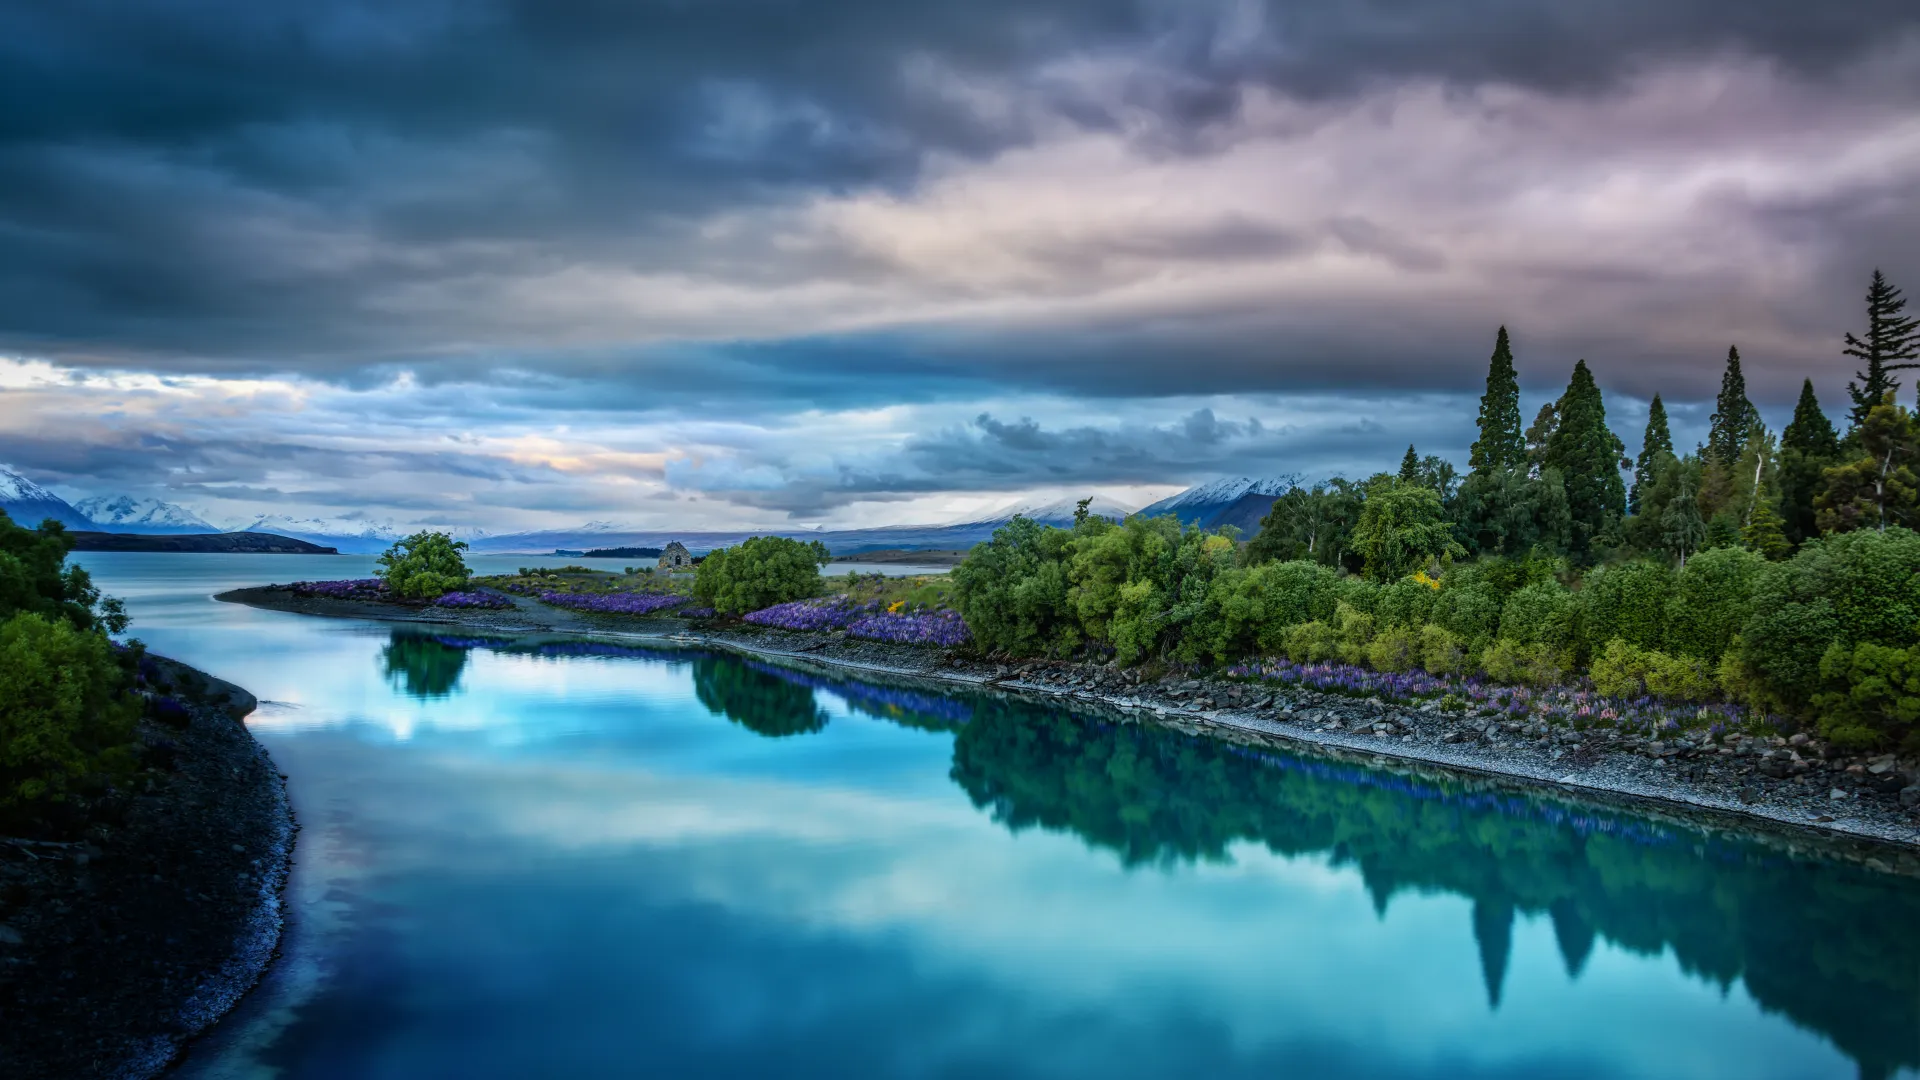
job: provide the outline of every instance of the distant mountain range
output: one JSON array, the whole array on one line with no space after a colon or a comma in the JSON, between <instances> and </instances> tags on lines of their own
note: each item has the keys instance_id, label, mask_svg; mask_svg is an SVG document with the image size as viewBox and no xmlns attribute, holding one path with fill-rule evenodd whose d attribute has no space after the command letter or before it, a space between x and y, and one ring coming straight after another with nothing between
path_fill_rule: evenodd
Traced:
<instances>
[{"instance_id":1,"label":"distant mountain range","mask_svg":"<svg viewBox=\"0 0 1920 1080\"><path fill-rule=\"evenodd\" d=\"M71 529L92 529L97 527L89 518L57 496L6 466L0 466L0 508L16 523L29 528L38 526L43 520L52 519Z\"/></svg>"},{"instance_id":2,"label":"distant mountain range","mask_svg":"<svg viewBox=\"0 0 1920 1080\"><path fill-rule=\"evenodd\" d=\"M1174 515L1184 524L1215 530L1230 525L1238 529L1243 539L1253 535L1277 498L1299 482L1298 476L1288 476L1263 478L1227 478L1196 486L1143 508L1139 513L1145 516Z\"/></svg>"},{"instance_id":3,"label":"distant mountain range","mask_svg":"<svg viewBox=\"0 0 1920 1080\"><path fill-rule=\"evenodd\" d=\"M101 531L114 532L166 534L206 534L220 531L214 526L190 511L173 504L150 498L139 500L123 495L116 497L96 496L74 504L73 508Z\"/></svg>"},{"instance_id":4,"label":"distant mountain range","mask_svg":"<svg viewBox=\"0 0 1920 1080\"><path fill-rule=\"evenodd\" d=\"M610 521L594 521L572 528L493 534L476 528L431 526L468 542L475 553L529 553L608 548L659 548L676 539L697 553L737 543L752 535L780 535L820 541L840 557L882 550L963 550L991 537L993 532L1018 514L1048 525L1072 526L1078 500L1069 498L1047 502L1014 504L979 518L945 524L888 526L854 529L692 531L630 528ZM291 538L353 554L377 553L414 529L383 520L265 515L220 531L190 510L155 499L100 495L72 505L8 467L0 466L0 506L17 522L31 526L49 517L73 530L145 535L197 535L217 532L266 534ZM1297 482L1296 476L1260 478L1229 478L1198 485L1137 511L1146 516L1173 515L1186 524L1213 529L1232 524L1250 538L1276 498ZM1133 513L1126 506L1098 497L1089 506L1090 514L1118 521Z\"/></svg>"}]
</instances>

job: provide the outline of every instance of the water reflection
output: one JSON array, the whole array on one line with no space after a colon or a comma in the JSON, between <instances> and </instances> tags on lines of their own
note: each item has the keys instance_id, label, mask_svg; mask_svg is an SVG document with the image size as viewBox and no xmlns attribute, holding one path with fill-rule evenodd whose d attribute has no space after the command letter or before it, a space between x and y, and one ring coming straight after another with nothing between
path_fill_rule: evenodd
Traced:
<instances>
[{"instance_id":1,"label":"water reflection","mask_svg":"<svg viewBox=\"0 0 1920 1080\"><path fill-rule=\"evenodd\" d=\"M1602 943L1648 958L1670 954L1689 978L1728 991L1738 982L1764 1008L1829 1039L1870 1079L1920 1064L1920 890L1912 880L1842 861L1795 856L1775 843L1460 779L1409 774L1306 754L1244 746L1154 726L1068 713L1028 701L778 665L728 654L577 641L436 634L396 629L380 653L385 676L417 699L444 695L457 688L470 649L565 663L575 658L636 659L686 673L697 705L740 729L782 742L783 761L835 741L828 721L852 713L953 738L949 776L973 807L1011 834L1050 833L1072 837L1137 876L1191 878L1198 870L1245 861L1247 845L1355 873L1364 887L1351 906L1382 919L1399 897L1460 897L1472 932L1487 1015L1527 1004L1509 990L1521 959L1554 951L1569 980L1582 980ZM1552 946L1539 939L1516 959L1516 937L1532 918L1550 923ZM1593 1023L1614 1023L1631 1012L1596 1001ZM760 960L742 961L742 985L767 977ZM1463 952L1451 968L1471 980L1473 960ZM875 968L898 962L867 958Z\"/></svg>"},{"instance_id":2,"label":"water reflection","mask_svg":"<svg viewBox=\"0 0 1920 1080\"><path fill-rule=\"evenodd\" d=\"M467 660L467 648L446 642L435 636L396 630L381 651L382 672L388 681L416 700L431 700L450 696L457 687Z\"/></svg>"}]
</instances>

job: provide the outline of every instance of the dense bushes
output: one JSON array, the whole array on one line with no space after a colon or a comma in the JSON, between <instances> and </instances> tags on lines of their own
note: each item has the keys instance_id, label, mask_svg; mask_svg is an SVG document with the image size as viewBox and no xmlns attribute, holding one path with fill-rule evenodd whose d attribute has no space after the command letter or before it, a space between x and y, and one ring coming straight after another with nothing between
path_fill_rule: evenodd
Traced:
<instances>
[{"instance_id":1,"label":"dense bushes","mask_svg":"<svg viewBox=\"0 0 1920 1080\"><path fill-rule=\"evenodd\" d=\"M828 549L818 541L803 542L785 537L752 537L737 546L714 551L699 563L694 584L694 595L721 615L735 615L818 595L821 590L819 568L831 559Z\"/></svg>"},{"instance_id":2,"label":"dense bushes","mask_svg":"<svg viewBox=\"0 0 1920 1080\"><path fill-rule=\"evenodd\" d=\"M1346 662L1386 672L1484 673L1496 680L1540 686L1558 684L1584 670L1604 694L1699 701L1728 697L1814 721L1843 745L1898 743L1920 729L1920 535L1903 529L1846 534L1811 542L1790 560L1775 563L1742 548L1718 548L1695 554L1677 572L1656 561L1620 561L1575 580L1559 559L1492 557L1382 584L1312 560L1238 565L1231 540L1165 519L1135 519L1118 525L1093 518L1063 530L1016 518L954 571L955 603L983 649L1012 655L1063 654L1086 646L1111 651L1122 664L1152 658L1187 663L1226 663L1257 656L1284 657L1296 663Z\"/></svg>"},{"instance_id":3,"label":"dense bushes","mask_svg":"<svg viewBox=\"0 0 1920 1080\"><path fill-rule=\"evenodd\" d=\"M471 575L461 554L469 547L465 541L456 541L444 532L421 531L396 542L378 558L379 568L376 572L393 595L407 599L430 600L466 585Z\"/></svg>"},{"instance_id":4,"label":"dense bushes","mask_svg":"<svg viewBox=\"0 0 1920 1080\"><path fill-rule=\"evenodd\" d=\"M139 703L130 693L129 653L123 657L108 640L106 632L123 630L127 621L118 603L101 597L81 568L64 565L72 542L56 523L34 530L22 529L0 512L0 824L12 826L128 767L133 762L132 739Z\"/></svg>"}]
</instances>

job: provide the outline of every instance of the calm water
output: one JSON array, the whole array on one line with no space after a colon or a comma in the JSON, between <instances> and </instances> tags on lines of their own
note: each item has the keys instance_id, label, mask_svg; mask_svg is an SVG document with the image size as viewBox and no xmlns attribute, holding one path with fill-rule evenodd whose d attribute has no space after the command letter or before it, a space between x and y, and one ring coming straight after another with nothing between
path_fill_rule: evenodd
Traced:
<instances>
[{"instance_id":1,"label":"calm water","mask_svg":"<svg viewBox=\"0 0 1920 1080\"><path fill-rule=\"evenodd\" d=\"M698 1076L1788 1078L1915 1075L1920 1062L1920 890L1913 882L1829 863L1790 861L1758 843L1681 831L1630 815L1422 782L1305 756L1274 755L987 697L824 678L702 653L479 637L253 611L208 600L229 585L343 574L336 558L92 554L81 560L129 605L148 644L245 685L268 702L250 722L290 779L301 823L284 960L187 1063L189 1077L401 1078Z\"/></svg>"}]
</instances>

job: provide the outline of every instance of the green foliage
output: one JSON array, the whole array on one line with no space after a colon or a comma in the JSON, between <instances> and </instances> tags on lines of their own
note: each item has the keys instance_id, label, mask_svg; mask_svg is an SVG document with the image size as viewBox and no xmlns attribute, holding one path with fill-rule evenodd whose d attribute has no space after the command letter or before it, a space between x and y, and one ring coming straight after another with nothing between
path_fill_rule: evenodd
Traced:
<instances>
[{"instance_id":1,"label":"green foliage","mask_svg":"<svg viewBox=\"0 0 1920 1080\"><path fill-rule=\"evenodd\" d=\"M1517 379L1507 329L1503 326L1499 329L1490 363L1477 423L1479 434L1470 451L1469 468L1473 474L1506 470L1523 470L1526 465L1526 442L1522 432Z\"/></svg>"},{"instance_id":2,"label":"green foliage","mask_svg":"<svg viewBox=\"0 0 1920 1080\"><path fill-rule=\"evenodd\" d=\"M1436 600L1431 616L1434 623L1453 635L1471 650L1482 649L1493 640L1498 631L1502 601L1495 590L1485 585L1455 585L1449 580ZM1459 572L1457 568L1449 579Z\"/></svg>"},{"instance_id":3,"label":"green foliage","mask_svg":"<svg viewBox=\"0 0 1920 1080\"><path fill-rule=\"evenodd\" d=\"M1467 654L1465 642L1457 635L1439 625L1429 624L1419 627L1418 644L1421 667L1435 675L1456 675L1465 671Z\"/></svg>"},{"instance_id":4,"label":"green foliage","mask_svg":"<svg viewBox=\"0 0 1920 1080\"><path fill-rule=\"evenodd\" d=\"M1583 360L1577 362L1568 388L1559 404L1557 425L1548 441L1543 464L1562 472L1572 525L1569 553L1581 562L1589 561L1598 549L1613 542L1625 508L1625 491L1619 470L1624 448L1619 439L1607 428L1602 395Z\"/></svg>"},{"instance_id":5,"label":"green foliage","mask_svg":"<svg viewBox=\"0 0 1920 1080\"><path fill-rule=\"evenodd\" d=\"M1831 423L1821 410L1810 379L1804 381L1793 419L1782 433L1778 467L1780 508L1784 533L1789 543L1797 545L1818 535L1815 506L1815 498L1824 486L1823 471L1837 462L1840 454L1838 439Z\"/></svg>"},{"instance_id":6,"label":"green foliage","mask_svg":"<svg viewBox=\"0 0 1920 1080\"><path fill-rule=\"evenodd\" d=\"M78 628L100 627L113 634L124 630L128 622L119 601L102 597L82 567L64 565L74 543L59 522L49 521L36 529L22 528L0 511L0 619L23 610L66 621Z\"/></svg>"},{"instance_id":7,"label":"green foliage","mask_svg":"<svg viewBox=\"0 0 1920 1080\"><path fill-rule=\"evenodd\" d=\"M1865 361L1865 371L1856 372L1856 382L1849 383L1848 390L1852 400L1851 422L1855 429L1865 425L1872 410L1897 393L1898 385L1891 372L1916 366L1911 362L1920 357L1920 320L1903 315L1906 301L1877 267L1873 272L1866 299L1868 325L1865 337L1860 339L1850 332L1845 335L1844 355Z\"/></svg>"},{"instance_id":8,"label":"green foliage","mask_svg":"<svg viewBox=\"0 0 1920 1080\"><path fill-rule=\"evenodd\" d=\"M1676 700L1706 701L1718 696L1720 686L1716 669L1695 659L1673 656L1657 650L1640 648L1616 637L1591 662L1589 674L1596 689L1605 694L1626 697L1650 694Z\"/></svg>"},{"instance_id":9,"label":"green foliage","mask_svg":"<svg viewBox=\"0 0 1920 1080\"><path fill-rule=\"evenodd\" d=\"M35 612L22 610L0 623L0 819L23 814L38 802L62 802L92 778L123 770L132 764L131 744L138 707L126 692L127 678L103 633Z\"/></svg>"},{"instance_id":10,"label":"green foliage","mask_svg":"<svg viewBox=\"0 0 1920 1080\"><path fill-rule=\"evenodd\" d=\"M1338 658L1340 651L1339 635L1335 628L1324 621L1315 620L1287 628L1284 634L1285 651L1288 658L1298 663L1319 662Z\"/></svg>"},{"instance_id":11,"label":"green foliage","mask_svg":"<svg viewBox=\"0 0 1920 1080\"><path fill-rule=\"evenodd\" d=\"M1377 670L1387 672L1407 672L1420 665L1422 656L1420 636L1415 629L1405 626L1393 626L1378 632L1367 645L1365 655L1367 663Z\"/></svg>"},{"instance_id":12,"label":"green foliage","mask_svg":"<svg viewBox=\"0 0 1920 1080\"><path fill-rule=\"evenodd\" d=\"M1547 644L1522 644L1502 637L1486 649L1482 661L1482 668L1489 677L1501 682L1546 687L1562 682L1567 674L1560 664L1560 656Z\"/></svg>"},{"instance_id":13,"label":"green foliage","mask_svg":"<svg viewBox=\"0 0 1920 1080\"><path fill-rule=\"evenodd\" d=\"M1707 447L1708 456L1721 463L1730 466L1740 458L1751 435L1760 422L1759 414L1746 395L1746 386L1737 349L1730 346L1720 390L1716 400L1716 410L1710 419L1710 429Z\"/></svg>"},{"instance_id":14,"label":"green foliage","mask_svg":"<svg viewBox=\"0 0 1920 1080\"><path fill-rule=\"evenodd\" d=\"M831 560L830 553L823 543L770 536L750 538L736 546L713 551L697 566L693 595L723 615L737 615L782 603L818 596L822 588L819 568Z\"/></svg>"},{"instance_id":15,"label":"green foliage","mask_svg":"<svg viewBox=\"0 0 1920 1080\"><path fill-rule=\"evenodd\" d=\"M1369 491L1350 543L1365 562L1368 575L1376 580L1391 581L1464 555L1464 549L1453 539L1451 526L1445 519L1439 496L1428 488L1396 481Z\"/></svg>"},{"instance_id":16,"label":"green foliage","mask_svg":"<svg viewBox=\"0 0 1920 1080\"><path fill-rule=\"evenodd\" d=\"M1500 622L1500 639L1518 644L1544 647L1557 659L1571 657L1577 645L1576 628L1577 607L1573 595L1556 581L1550 579L1529 585L1513 593L1503 605Z\"/></svg>"},{"instance_id":17,"label":"green foliage","mask_svg":"<svg viewBox=\"0 0 1920 1080\"><path fill-rule=\"evenodd\" d=\"M1301 559L1336 567L1347 550L1348 539L1361 511L1361 492L1345 480L1338 479L1306 489L1294 487L1279 497L1261 521L1259 530L1248 544L1245 556L1250 566L1271 561Z\"/></svg>"},{"instance_id":18,"label":"green foliage","mask_svg":"<svg viewBox=\"0 0 1920 1080\"><path fill-rule=\"evenodd\" d=\"M1416 628L1429 621L1438 595L1437 589L1415 578L1404 578L1381 588L1374 609L1381 625L1411 627Z\"/></svg>"},{"instance_id":19,"label":"green foliage","mask_svg":"<svg viewBox=\"0 0 1920 1080\"><path fill-rule=\"evenodd\" d=\"M1593 654L1615 638L1642 649L1658 648L1663 642L1668 602L1673 590L1673 574L1665 564L1649 560L1638 560L1602 568L1587 575L1579 593L1583 647Z\"/></svg>"},{"instance_id":20,"label":"green foliage","mask_svg":"<svg viewBox=\"0 0 1920 1080\"><path fill-rule=\"evenodd\" d=\"M467 542L453 540L448 534L431 531L421 531L396 542L379 557L376 575L385 580L390 591L396 596L409 599L433 599L465 585L471 576L461 553L469 548Z\"/></svg>"},{"instance_id":21,"label":"green foliage","mask_svg":"<svg viewBox=\"0 0 1920 1080\"><path fill-rule=\"evenodd\" d=\"M1815 498L1816 521L1822 532L1845 532L1863 528L1881 529L1896 525L1911 527L1920 523L1920 426L1910 412L1895 404L1890 390L1883 401L1868 412L1863 423L1849 438L1849 444L1859 455L1852 460L1824 470L1823 489Z\"/></svg>"},{"instance_id":22,"label":"green foliage","mask_svg":"<svg viewBox=\"0 0 1920 1080\"><path fill-rule=\"evenodd\" d=\"M955 604L980 646L989 651L1003 651L1018 655L1069 651L1083 640L1068 592L1067 558L1073 533L1040 525L1022 516L996 530L991 540L976 546L952 573Z\"/></svg>"},{"instance_id":23,"label":"green foliage","mask_svg":"<svg viewBox=\"0 0 1920 1080\"><path fill-rule=\"evenodd\" d=\"M1656 467L1663 457L1673 455L1674 451L1667 412L1660 395L1655 394L1650 404L1648 421L1644 432L1642 449L1635 461L1634 479L1629 492L1629 513L1635 515L1642 513L1642 493L1651 488Z\"/></svg>"},{"instance_id":24,"label":"green foliage","mask_svg":"<svg viewBox=\"0 0 1920 1080\"><path fill-rule=\"evenodd\" d=\"M1754 678L1756 692L1765 700L1787 708L1808 707L1816 693L1833 690L1824 684L1821 661L1836 642L1849 651L1862 642L1902 650L1920 644L1920 535L1900 527L1835 535L1808 542L1790 561L1767 565L1754 583L1751 613L1742 631L1740 659Z\"/></svg>"},{"instance_id":25,"label":"green foliage","mask_svg":"<svg viewBox=\"0 0 1920 1080\"><path fill-rule=\"evenodd\" d=\"M1891 743L1910 749L1920 748L1920 647L1898 648L1862 641L1849 648L1836 640L1821 657L1820 673L1826 689L1813 697L1821 733L1842 747L1864 748Z\"/></svg>"},{"instance_id":26,"label":"green foliage","mask_svg":"<svg viewBox=\"0 0 1920 1080\"><path fill-rule=\"evenodd\" d=\"M1563 554L1571 541L1571 518L1562 474L1556 469L1547 469L1532 477L1522 468L1472 474L1461 487L1455 506L1459 532L1472 552L1484 555L1520 556L1536 548Z\"/></svg>"},{"instance_id":27,"label":"green foliage","mask_svg":"<svg viewBox=\"0 0 1920 1080\"><path fill-rule=\"evenodd\" d=\"M1665 649L1674 653L1716 662L1751 616L1753 592L1766 562L1759 554L1733 547L1706 551L1690 559L1677 575L1666 609Z\"/></svg>"},{"instance_id":28,"label":"green foliage","mask_svg":"<svg viewBox=\"0 0 1920 1080\"><path fill-rule=\"evenodd\" d=\"M1351 606L1343 601L1337 606L1333 626L1337 657L1346 663L1362 664L1368 661L1368 648L1374 637L1375 621L1372 615Z\"/></svg>"}]
</instances>

